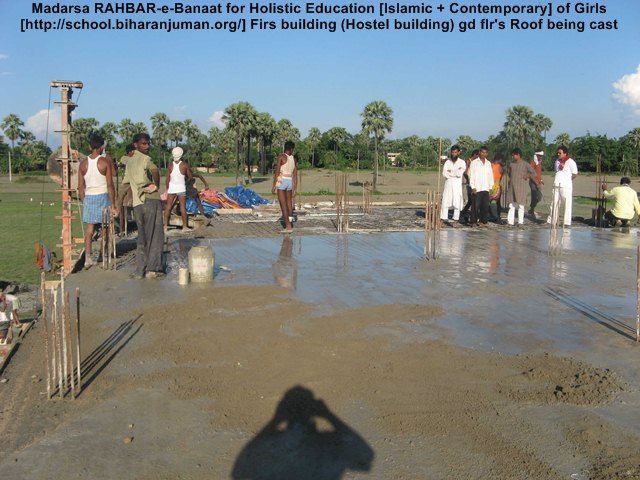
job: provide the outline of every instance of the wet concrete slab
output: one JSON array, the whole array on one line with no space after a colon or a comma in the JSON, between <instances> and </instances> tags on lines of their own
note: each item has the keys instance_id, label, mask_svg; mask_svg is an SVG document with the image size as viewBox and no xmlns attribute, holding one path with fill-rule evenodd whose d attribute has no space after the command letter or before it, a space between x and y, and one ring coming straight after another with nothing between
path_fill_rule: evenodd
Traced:
<instances>
[{"instance_id":1,"label":"wet concrete slab","mask_svg":"<svg viewBox=\"0 0 640 480\"><path fill-rule=\"evenodd\" d=\"M543 351L573 355L591 362L616 368L637 379L640 364L635 336L636 294L636 251L638 233L634 228L629 232L581 228L558 232L562 254L549 256L549 231L540 229L530 230L443 230L440 237L439 258L430 261L423 256L424 234L420 232L302 236L293 235L274 238L208 239L180 239L173 242L166 282L177 284L177 268L187 265L187 253L192 245L210 245L215 253L215 279L213 285L251 285L276 284L287 289L300 300L316 305L318 315L370 305L395 304L421 304L441 307L444 313L438 319L419 319L407 325L381 325L366 332L372 335L395 335L399 341L420 342L436 338L469 348L513 354L537 353Z\"/></svg>"}]
</instances>

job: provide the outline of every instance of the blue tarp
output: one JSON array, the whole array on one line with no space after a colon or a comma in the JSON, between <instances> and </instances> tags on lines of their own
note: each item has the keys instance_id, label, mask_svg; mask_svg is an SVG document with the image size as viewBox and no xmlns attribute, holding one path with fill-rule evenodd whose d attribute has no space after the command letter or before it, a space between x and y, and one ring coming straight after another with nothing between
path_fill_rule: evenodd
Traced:
<instances>
[{"instance_id":1,"label":"blue tarp","mask_svg":"<svg viewBox=\"0 0 640 480\"><path fill-rule=\"evenodd\" d=\"M200 213L195 199L189 196L186 200L186 209L188 214L196 214ZM212 204L205 201L201 200L205 213L206 214L212 214L215 209L221 208L221 206Z\"/></svg>"},{"instance_id":2,"label":"blue tarp","mask_svg":"<svg viewBox=\"0 0 640 480\"><path fill-rule=\"evenodd\" d=\"M238 203L242 208L250 208L256 205L270 204L271 202L263 198L254 191L240 186L233 187L228 187L224 189L227 196Z\"/></svg>"}]
</instances>

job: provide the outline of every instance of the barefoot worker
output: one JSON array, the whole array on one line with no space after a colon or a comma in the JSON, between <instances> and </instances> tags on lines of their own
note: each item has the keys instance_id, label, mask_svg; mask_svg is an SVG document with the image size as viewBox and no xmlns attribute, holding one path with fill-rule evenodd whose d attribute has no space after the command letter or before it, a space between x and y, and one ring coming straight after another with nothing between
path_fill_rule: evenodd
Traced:
<instances>
[{"instance_id":1,"label":"barefoot worker","mask_svg":"<svg viewBox=\"0 0 640 480\"><path fill-rule=\"evenodd\" d=\"M167 169L166 176L167 201L164 216L164 222L165 228L168 228L171 211L177 199L178 200L182 222L182 233L190 230L188 226L188 219L186 207L187 184L193 177L191 169L188 163L182 161L183 151L182 147L175 147L172 151L173 160Z\"/></svg>"},{"instance_id":2,"label":"barefoot worker","mask_svg":"<svg viewBox=\"0 0 640 480\"><path fill-rule=\"evenodd\" d=\"M142 279L146 276L152 277L159 277L164 275L163 249L164 245L163 216L162 206L158 189L160 182L160 174L158 168L148 155L150 148L150 136L146 133L139 133L134 136L133 141L136 150L127 162L123 183L123 187L131 185L132 191L134 214L138 230L136 257L136 269L133 278Z\"/></svg>"},{"instance_id":3,"label":"barefoot worker","mask_svg":"<svg viewBox=\"0 0 640 480\"><path fill-rule=\"evenodd\" d=\"M83 222L85 226L85 234L84 239L85 253L84 268L88 269L94 264L91 255L91 246L95 225L101 225L101 234L108 242L106 226L102 224L103 220L103 209L111 207L112 214L116 215L115 202L115 194L112 175L115 170L110 156L103 156L104 146L104 139L98 135L93 135L90 140L90 147L92 151L79 165L78 184L79 199L83 204Z\"/></svg>"},{"instance_id":4,"label":"barefoot worker","mask_svg":"<svg viewBox=\"0 0 640 480\"><path fill-rule=\"evenodd\" d=\"M272 191L275 195L277 189L278 198L281 208L285 230L288 233L292 232L293 208L293 199L296 195L297 183L297 170L293 152L295 145L292 141L286 141L284 149L284 153L280 154L277 159Z\"/></svg>"}]
</instances>

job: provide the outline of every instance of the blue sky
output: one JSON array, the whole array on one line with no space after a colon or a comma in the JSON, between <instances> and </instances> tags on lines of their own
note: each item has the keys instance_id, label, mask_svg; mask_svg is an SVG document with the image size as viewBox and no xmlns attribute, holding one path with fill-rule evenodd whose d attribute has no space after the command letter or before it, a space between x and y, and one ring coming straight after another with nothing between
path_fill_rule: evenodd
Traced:
<instances>
[{"instance_id":1,"label":"blue sky","mask_svg":"<svg viewBox=\"0 0 640 480\"><path fill-rule=\"evenodd\" d=\"M325 31L259 31L230 33L217 31L36 31L20 32L20 18L80 20L81 15L32 15L30 1L0 0L0 118L14 112L42 139L51 79L84 81L76 116L117 122L126 117L148 123L152 114L165 111L172 120L192 119L204 132L216 123L210 119L236 101L250 101L258 111L269 111L275 119L288 118L305 136L312 126L324 131L339 125L354 133L360 129L360 113L369 101L382 99L394 110L393 139L413 135L455 138L465 134L481 140L501 130L507 107L524 104L554 120L548 139L564 131L575 137L590 133L620 137L640 123L640 4L637 0L598 1L608 12L583 16L554 14L553 20L618 20L618 30L602 31L474 31L445 33L438 31L358 31L329 33ZM460 5L526 4L522 1L464 0ZM104 20L110 17L89 14L87 20ZM192 5L206 5L215 1L191 0ZM518 15L523 20L538 20L539 16ZM475 17L446 15L465 21ZM477 22L481 17L501 18L496 15L475 15ZM209 20L233 18L226 15L213 16ZM135 20L150 20L150 16L138 15ZM202 20L205 16L188 16L189 20ZM54 90L52 100L59 100L59 91ZM176 21L188 18L168 15ZM568 2L552 2L554 7ZM326 4L345 4L334 0Z\"/></svg>"}]
</instances>

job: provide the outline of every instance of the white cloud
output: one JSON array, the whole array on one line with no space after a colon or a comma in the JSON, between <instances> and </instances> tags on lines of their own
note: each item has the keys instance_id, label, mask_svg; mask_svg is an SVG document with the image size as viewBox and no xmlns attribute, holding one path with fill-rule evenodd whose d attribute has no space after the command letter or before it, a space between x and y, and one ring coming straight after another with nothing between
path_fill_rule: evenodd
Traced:
<instances>
[{"instance_id":1,"label":"white cloud","mask_svg":"<svg viewBox=\"0 0 640 480\"><path fill-rule=\"evenodd\" d=\"M0 53L0 60L4 60L9 58L9 56L5 54Z\"/></svg>"},{"instance_id":2,"label":"white cloud","mask_svg":"<svg viewBox=\"0 0 640 480\"><path fill-rule=\"evenodd\" d=\"M613 95L616 100L623 104L628 105L633 108L636 113L640 113L640 64L635 72L630 74L624 75L613 84L614 90L615 90Z\"/></svg>"},{"instance_id":3,"label":"white cloud","mask_svg":"<svg viewBox=\"0 0 640 480\"><path fill-rule=\"evenodd\" d=\"M44 108L28 118L25 123L26 129L32 132L38 139L43 140L45 139L47 132L47 122L48 110ZM49 113L48 135L50 143L55 138L61 134L55 132L56 130L60 130L61 126L60 109L52 109Z\"/></svg>"},{"instance_id":4,"label":"white cloud","mask_svg":"<svg viewBox=\"0 0 640 480\"><path fill-rule=\"evenodd\" d=\"M216 111L207 119L211 122L217 127L221 128L225 128L225 124L222 118L224 114L224 111Z\"/></svg>"}]
</instances>

